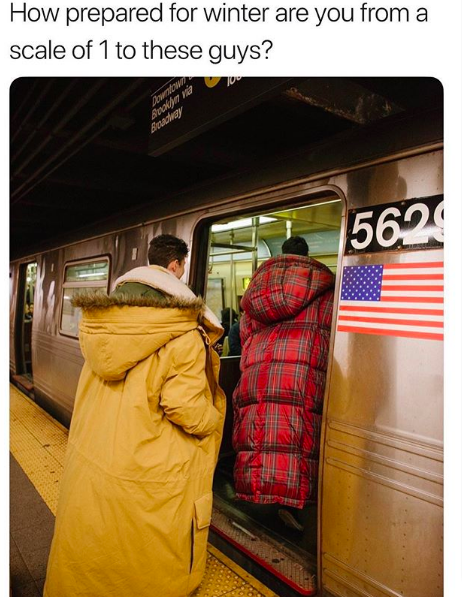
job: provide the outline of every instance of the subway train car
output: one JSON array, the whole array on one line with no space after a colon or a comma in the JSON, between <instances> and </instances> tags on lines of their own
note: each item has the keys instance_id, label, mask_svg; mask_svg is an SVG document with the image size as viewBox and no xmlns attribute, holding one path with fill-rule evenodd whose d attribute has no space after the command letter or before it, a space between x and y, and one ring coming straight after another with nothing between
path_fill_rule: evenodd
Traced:
<instances>
[{"instance_id":1,"label":"subway train car","mask_svg":"<svg viewBox=\"0 0 462 597\"><path fill-rule=\"evenodd\" d=\"M228 356L226 342L221 357L221 382L229 400L225 432L214 484L215 498L210 540L281 595L321 595L327 597L437 597L443 595L443 257L444 233L442 116L437 109L414 114L397 115L355 131L345 133L310 150L191 194L181 214L143 210L138 225L92 236L11 262L11 376L36 402L67 426L71 420L74 397L83 360L78 341L79 310L72 307L71 298L83 290L110 292L117 277L134 267L146 264L149 240L160 233L172 233L188 241L191 251L185 281L219 316L224 308L238 312L240 300L256 268L268 258L279 253L282 242L290 235L303 235L310 247L310 255L326 264L336 275L334 310L323 412L318 504L304 508L302 530L288 528L274 513L235 499L233 483L232 393L239 377L239 356Z\"/></svg>"}]
</instances>

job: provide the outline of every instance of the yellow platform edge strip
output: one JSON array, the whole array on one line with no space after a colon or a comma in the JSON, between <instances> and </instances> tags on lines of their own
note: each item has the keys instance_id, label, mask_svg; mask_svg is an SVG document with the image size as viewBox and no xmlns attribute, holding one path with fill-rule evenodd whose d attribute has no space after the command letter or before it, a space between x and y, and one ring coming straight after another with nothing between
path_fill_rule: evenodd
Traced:
<instances>
[{"instance_id":1,"label":"yellow platform edge strip","mask_svg":"<svg viewBox=\"0 0 462 597\"><path fill-rule=\"evenodd\" d=\"M37 420L30 420L26 417L19 417L13 411L12 404L15 400L17 410L22 407L15 398L23 400L23 408L28 410L33 407L41 419L45 418L54 431L59 431L66 439L69 431L14 385L10 383L10 449L13 455L52 512L56 515L59 479L62 469L59 460L54 457L40 441L31 426L37 425ZM212 545L208 543L208 563L204 578L194 597L279 597L260 582ZM50 468L50 460L52 470L43 472L35 470L37 465ZM24 447L25 442L23 438L18 439L17 435L27 435L28 446ZM44 456L41 460L37 458L37 452L42 452ZM50 490L50 483L53 484Z\"/></svg>"},{"instance_id":2,"label":"yellow platform edge strip","mask_svg":"<svg viewBox=\"0 0 462 597\"><path fill-rule=\"evenodd\" d=\"M265 597L279 597L259 581L243 569L215 547L208 543L208 551L215 557L247 582Z\"/></svg>"},{"instance_id":3,"label":"yellow platform edge strip","mask_svg":"<svg viewBox=\"0 0 462 597\"><path fill-rule=\"evenodd\" d=\"M68 429L58 421L51 416L48 412L43 409L35 402L31 399L25 394L16 386L10 382L10 389L15 391L26 401L36 409L44 416L54 425L60 429L66 435L68 435Z\"/></svg>"}]
</instances>

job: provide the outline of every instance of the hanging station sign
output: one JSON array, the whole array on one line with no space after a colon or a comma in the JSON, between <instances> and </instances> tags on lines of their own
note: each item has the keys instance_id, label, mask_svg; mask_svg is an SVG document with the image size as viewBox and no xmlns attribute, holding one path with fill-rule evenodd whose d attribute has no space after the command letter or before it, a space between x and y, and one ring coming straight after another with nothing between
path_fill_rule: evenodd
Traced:
<instances>
[{"instance_id":1,"label":"hanging station sign","mask_svg":"<svg viewBox=\"0 0 462 597\"><path fill-rule=\"evenodd\" d=\"M157 156L244 111L290 87L295 79L287 78L249 77L178 77L170 80L151 94L151 108L149 154L153 156Z\"/></svg>"}]
</instances>

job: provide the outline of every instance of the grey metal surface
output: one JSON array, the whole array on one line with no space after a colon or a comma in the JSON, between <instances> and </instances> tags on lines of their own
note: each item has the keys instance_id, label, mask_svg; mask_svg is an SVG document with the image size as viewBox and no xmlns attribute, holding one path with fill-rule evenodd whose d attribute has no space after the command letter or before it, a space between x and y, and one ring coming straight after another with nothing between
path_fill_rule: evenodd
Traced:
<instances>
[{"instance_id":1,"label":"grey metal surface","mask_svg":"<svg viewBox=\"0 0 462 597\"><path fill-rule=\"evenodd\" d=\"M322 585L336 595L370 597L405 595L409 597L436 597L442 595L443 503L443 343L439 341L336 332L331 363L330 382L325 403L323 461L321 532ZM350 206L371 205L392 200L442 193L442 154L437 152L349 175L345 192ZM405 253L393 252L345 257L342 265L443 261L443 250L422 250Z\"/></svg>"}]
</instances>

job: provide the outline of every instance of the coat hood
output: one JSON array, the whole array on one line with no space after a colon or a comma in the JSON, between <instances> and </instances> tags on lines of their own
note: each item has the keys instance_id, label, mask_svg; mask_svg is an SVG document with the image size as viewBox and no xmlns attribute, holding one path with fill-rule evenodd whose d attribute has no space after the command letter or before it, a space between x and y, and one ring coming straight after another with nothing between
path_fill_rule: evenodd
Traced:
<instances>
[{"instance_id":1,"label":"coat hood","mask_svg":"<svg viewBox=\"0 0 462 597\"><path fill-rule=\"evenodd\" d=\"M170 341L177 337L200 327L213 344L224 332L217 318L200 297L196 297L190 289L166 269L158 266L136 268L116 280L116 286L128 282L139 282L160 290L165 294L163 298L125 295L109 296L96 293L80 294L73 301L73 305L82 309L83 315L80 325L80 342L83 354L87 363L96 374L106 380L119 380L124 378L126 373L138 363L153 354Z\"/></svg>"},{"instance_id":2,"label":"coat hood","mask_svg":"<svg viewBox=\"0 0 462 597\"><path fill-rule=\"evenodd\" d=\"M253 319L267 325L294 317L321 295L334 286L334 276L327 266L309 257L288 254L270 258L257 269L242 300L241 305L245 312Z\"/></svg>"}]
</instances>

